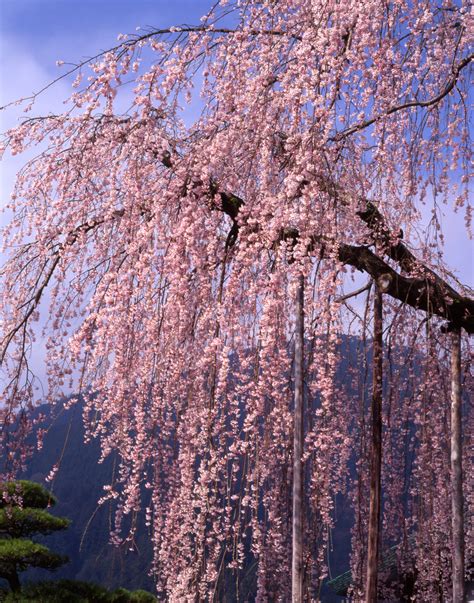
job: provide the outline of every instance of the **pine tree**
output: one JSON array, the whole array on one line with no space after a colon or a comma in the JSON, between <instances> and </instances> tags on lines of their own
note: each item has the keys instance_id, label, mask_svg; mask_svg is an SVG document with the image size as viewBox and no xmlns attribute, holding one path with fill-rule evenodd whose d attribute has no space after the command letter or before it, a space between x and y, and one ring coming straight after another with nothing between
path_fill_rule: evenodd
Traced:
<instances>
[{"instance_id":1,"label":"pine tree","mask_svg":"<svg viewBox=\"0 0 474 603\"><path fill-rule=\"evenodd\" d=\"M10 588L14 591L18 591L21 587L19 573L31 567L53 570L67 562L68 558L51 551L45 546L30 539L37 534L47 535L53 532L67 528L71 521L61 517L55 517L45 510L56 503L56 498L41 485L30 481L21 480L16 482L6 482L0 486L0 576L8 581Z\"/></svg>"}]
</instances>

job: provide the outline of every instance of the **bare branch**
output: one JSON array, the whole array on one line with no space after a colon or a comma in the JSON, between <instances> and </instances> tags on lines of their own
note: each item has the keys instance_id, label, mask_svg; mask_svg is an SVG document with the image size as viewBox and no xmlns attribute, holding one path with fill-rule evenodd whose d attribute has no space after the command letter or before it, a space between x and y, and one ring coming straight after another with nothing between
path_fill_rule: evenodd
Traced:
<instances>
[{"instance_id":1,"label":"bare branch","mask_svg":"<svg viewBox=\"0 0 474 603\"><path fill-rule=\"evenodd\" d=\"M360 288L352 292L335 299L336 303L341 303L366 291L370 289L373 281L369 281L367 284Z\"/></svg>"},{"instance_id":2,"label":"bare branch","mask_svg":"<svg viewBox=\"0 0 474 603\"><path fill-rule=\"evenodd\" d=\"M453 90L457 82L461 71L474 59L474 53L472 53L457 64L453 71L452 77L449 80L444 88L433 98L423 101L412 100L398 105L393 106L375 117L362 121L338 133L329 139L332 142L339 141L349 136L370 126L386 117L403 110L416 107L429 107L438 103Z\"/></svg>"}]
</instances>

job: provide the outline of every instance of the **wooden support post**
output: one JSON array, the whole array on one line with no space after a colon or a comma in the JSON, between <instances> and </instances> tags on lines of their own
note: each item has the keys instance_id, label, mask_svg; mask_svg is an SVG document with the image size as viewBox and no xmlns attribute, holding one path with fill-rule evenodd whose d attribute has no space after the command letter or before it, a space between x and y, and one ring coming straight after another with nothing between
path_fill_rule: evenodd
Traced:
<instances>
[{"instance_id":1,"label":"wooden support post","mask_svg":"<svg viewBox=\"0 0 474 603\"><path fill-rule=\"evenodd\" d=\"M451 337L451 452L450 456L451 462L451 489L452 511L452 574L453 602L462 603L465 597L464 588L464 529L463 506L462 475L462 421L461 410L462 406L461 385L461 339L460 328L453 330Z\"/></svg>"},{"instance_id":2,"label":"wooden support post","mask_svg":"<svg viewBox=\"0 0 474 603\"><path fill-rule=\"evenodd\" d=\"M303 468L302 461L304 434L304 382L303 378L304 372L304 277L300 275L296 297L295 361L294 365L295 369L294 402L294 436L293 459L293 502L292 525L292 603L303 603L303 580L304 576L303 559Z\"/></svg>"},{"instance_id":3,"label":"wooden support post","mask_svg":"<svg viewBox=\"0 0 474 603\"><path fill-rule=\"evenodd\" d=\"M374 322L373 345L373 378L371 411L372 427L370 482L370 497L368 539L368 551L365 603L377 603L378 568L379 554L379 539L381 504L381 472L382 450L382 398L383 376L383 344L382 339L383 331L382 294L377 284L374 293Z\"/></svg>"}]
</instances>

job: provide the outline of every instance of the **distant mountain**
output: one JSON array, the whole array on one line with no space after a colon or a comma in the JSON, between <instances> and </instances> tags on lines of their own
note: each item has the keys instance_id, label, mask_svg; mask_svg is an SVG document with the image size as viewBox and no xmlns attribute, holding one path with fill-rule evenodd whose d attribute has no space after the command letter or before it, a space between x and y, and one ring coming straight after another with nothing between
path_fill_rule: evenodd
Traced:
<instances>
[{"instance_id":1,"label":"distant mountain","mask_svg":"<svg viewBox=\"0 0 474 603\"><path fill-rule=\"evenodd\" d=\"M152 557L150 535L144 521L144 512L139 520L135 550L131 551L126 547L115 547L108 542L113 520L114 510L109 503L100 507L96 503L104 493L103 485L111 482L114 462L114 456L99 464L100 451L97 440L85 445L81 404L61 412L49 429L45 437L42 449L34 454L23 477L43 484L53 465L60 461L60 467L54 481L47 484L59 501L51 511L55 515L68 517L73 522L67 530L45 537L45 541L52 550L68 555L70 561L53 573L39 570L30 570L22 574L22 581L30 581L65 578L95 582L112 589L118 588L154 590L154 581L149 575ZM333 532L330 565L333 576L347 569L350 547L348 536L352 519L352 512L344 499L338 496L337 509L337 521L338 529ZM334 603L344 600L334 594L331 589L323 586L322 599L323 603ZM49 407L43 407L38 410L47 415ZM233 600L224 595L222 599L229 603ZM250 575L251 583L255 582Z\"/></svg>"},{"instance_id":2,"label":"distant mountain","mask_svg":"<svg viewBox=\"0 0 474 603\"><path fill-rule=\"evenodd\" d=\"M54 421L45 437L42 450L35 453L29 463L25 478L42 483L54 464L60 461L60 468L53 482L47 485L59 500L52 513L72 519L72 524L68 530L47 537L48 547L69 556L70 562L54 573L54 578L66 578L97 582L109 588L124 587L130 589L154 590L153 580L149 575L152 553L152 549L143 514L139 521L139 528L136 540L136 550L131 551L126 547L115 547L108 543L113 520L114 510L109 503L98 508L97 502L104 492L102 487L111 481L114 460L112 456L99 465L100 452L98 442L84 443L84 430L82 422L82 407L78 405L60 414ZM49 579L51 573L31 570L22 575L24 580ZM46 407L39 410L48 413Z\"/></svg>"}]
</instances>

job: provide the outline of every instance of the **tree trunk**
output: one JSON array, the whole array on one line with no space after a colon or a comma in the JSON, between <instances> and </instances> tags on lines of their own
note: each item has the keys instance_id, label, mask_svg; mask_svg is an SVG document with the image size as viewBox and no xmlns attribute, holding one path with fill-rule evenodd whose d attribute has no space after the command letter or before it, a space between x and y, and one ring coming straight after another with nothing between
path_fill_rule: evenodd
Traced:
<instances>
[{"instance_id":1,"label":"tree trunk","mask_svg":"<svg viewBox=\"0 0 474 603\"><path fill-rule=\"evenodd\" d=\"M295 375L294 398L294 437L293 460L293 503L292 526L292 603L302 603L303 599L303 516L303 472L302 461L304 430L304 386L303 382L304 362L304 277L300 275L296 298L296 321L295 344Z\"/></svg>"},{"instance_id":2,"label":"tree trunk","mask_svg":"<svg viewBox=\"0 0 474 603\"><path fill-rule=\"evenodd\" d=\"M452 332L451 363L451 487L452 509L452 564L453 586L453 602L464 602L464 534L462 478L462 442L461 409L462 405L461 396L461 362L460 353L461 341L460 328Z\"/></svg>"},{"instance_id":3,"label":"tree trunk","mask_svg":"<svg viewBox=\"0 0 474 603\"><path fill-rule=\"evenodd\" d=\"M18 572L17 571L13 571L12 573L5 576L10 588L12 592L17 592L21 590L21 584L19 578Z\"/></svg>"},{"instance_id":4,"label":"tree trunk","mask_svg":"<svg viewBox=\"0 0 474 603\"><path fill-rule=\"evenodd\" d=\"M368 550L365 603L377 603L378 564L379 558L379 536L381 501L381 471L382 449L382 395L383 373L383 344L382 340L383 328L382 303L382 293L376 284L374 295L374 322L373 345L373 377L371 410L372 420L371 462L370 475L370 497L368 539Z\"/></svg>"}]
</instances>

